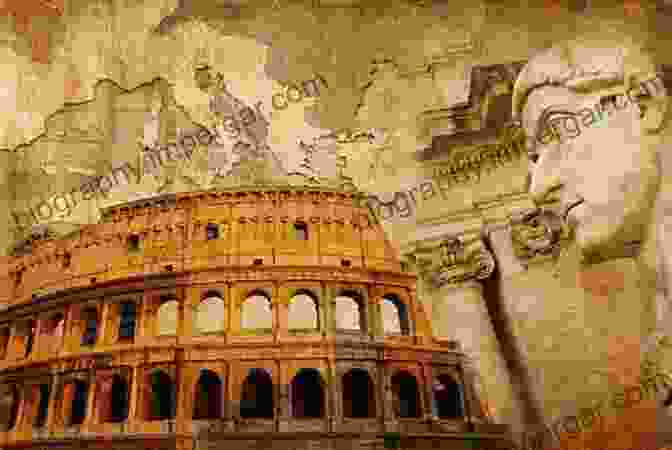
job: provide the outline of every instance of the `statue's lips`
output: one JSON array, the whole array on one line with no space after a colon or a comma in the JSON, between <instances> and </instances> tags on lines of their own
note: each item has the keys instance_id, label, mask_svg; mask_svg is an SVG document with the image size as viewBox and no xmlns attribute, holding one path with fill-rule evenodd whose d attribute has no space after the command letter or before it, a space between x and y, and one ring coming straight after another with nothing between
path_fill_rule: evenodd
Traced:
<instances>
[{"instance_id":1,"label":"statue's lips","mask_svg":"<svg viewBox=\"0 0 672 450\"><path fill-rule=\"evenodd\" d=\"M567 223L568 217L569 214L571 210L584 203L584 199L580 199L566 206L564 210L562 215L563 219L563 221Z\"/></svg>"}]
</instances>

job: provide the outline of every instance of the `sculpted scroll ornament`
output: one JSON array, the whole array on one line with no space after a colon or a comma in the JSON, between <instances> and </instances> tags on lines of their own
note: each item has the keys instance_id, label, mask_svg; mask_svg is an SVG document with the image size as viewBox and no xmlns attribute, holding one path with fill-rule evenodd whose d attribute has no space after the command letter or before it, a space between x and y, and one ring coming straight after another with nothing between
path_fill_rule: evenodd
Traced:
<instances>
[{"instance_id":1,"label":"sculpted scroll ornament","mask_svg":"<svg viewBox=\"0 0 672 450\"><path fill-rule=\"evenodd\" d=\"M528 260L537 255L548 255L559 249L560 245L560 240L564 233L561 218L554 213L548 210L542 211L536 209L524 211L510 216L511 238L515 255L521 259Z\"/></svg>"},{"instance_id":2,"label":"sculpted scroll ornament","mask_svg":"<svg viewBox=\"0 0 672 450\"><path fill-rule=\"evenodd\" d=\"M416 252L416 257L422 272L426 274L431 283L438 287L448 283L456 283L472 279L486 279L493 273L495 266L495 261L491 252L485 247L483 242L479 237L468 239L461 238L450 238L431 248L419 248Z\"/></svg>"}]
</instances>

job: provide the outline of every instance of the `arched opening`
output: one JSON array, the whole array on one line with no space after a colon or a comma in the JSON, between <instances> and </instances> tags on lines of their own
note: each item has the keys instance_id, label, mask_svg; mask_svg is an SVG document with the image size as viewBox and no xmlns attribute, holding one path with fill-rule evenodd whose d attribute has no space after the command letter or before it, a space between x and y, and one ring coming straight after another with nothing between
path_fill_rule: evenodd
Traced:
<instances>
[{"instance_id":1,"label":"arched opening","mask_svg":"<svg viewBox=\"0 0 672 450\"><path fill-rule=\"evenodd\" d=\"M132 301L122 302L119 306L120 321L118 333L119 339L123 340L127 339L129 340L134 338L136 321L136 303Z\"/></svg>"},{"instance_id":2,"label":"arched opening","mask_svg":"<svg viewBox=\"0 0 672 450\"><path fill-rule=\"evenodd\" d=\"M73 380L73 389L72 406L70 420L70 425L80 425L84 422L86 415L88 391L88 383L81 380Z\"/></svg>"},{"instance_id":3,"label":"arched opening","mask_svg":"<svg viewBox=\"0 0 672 450\"><path fill-rule=\"evenodd\" d=\"M115 374L111 385L110 396L110 407L107 421L116 423L125 421L128 417L129 409L129 389L128 384L124 378L119 375Z\"/></svg>"},{"instance_id":4,"label":"arched opening","mask_svg":"<svg viewBox=\"0 0 672 450\"><path fill-rule=\"evenodd\" d=\"M306 223L300 222L296 222L294 225L294 229L295 239L297 240L301 240L306 241L309 239L308 230L308 226Z\"/></svg>"},{"instance_id":5,"label":"arched opening","mask_svg":"<svg viewBox=\"0 0 672 450\"><path fill-rule=\"evenodd\" d=\"M394 398L394 409L397 416L401 418L411 418L420 417L420 403L418 384L416 378L408 372L404 371L399 371L393 376L391 381Z\"/></svg>"},{"instance_id":6,"label":"arched opening","mask_svg":"<svg viewBox=\"0 0 672 450\"><path fill-rule=\"evenodd\" d=\"M178 318L178 302L175 300L167 300L162 303L157 312L157 336L174 336L177 334Z\"/></svg>"},{"instance_id":7,"label":"arched opening","mask_svg":"<svg viewBox=\"0 0 672 450\"><path fill-rule=\"evenodd\" d=\"M273 384L271 377L265 369L251 369L243 382L241 399L240 412L241 417L246 418L274 418L274 413Z\"/></svg>"},{"instance_id":8,"label":"arched opening","mask_svg":"<svg viewBox=\"0 0 672 450\"><path fill-rule=\"evenodd\" d=\"M3 385L0 389L0 430L5 431L11 430L16 424L20 400L19 391L15 385Z\"/></svg>"},{"instance_id":9,"label":"arched opening","mask_svg":"<svg viewBox=\"0 0 672 450\"><path fill-rule=\"evenodd\" d=\"M225 331L225 305L223 300L217 296L211 294L202 301L200 303L197 308L195 326L197 334L221 333Z\"/></svg>"},{"instance_id":10,"label":"arched opening","mask_svg":"<svg viewBox=\"0 0 672 450\"><path fill-rule=\"evenodd\" d=\"M344 331L358 331L362 332L366 331L366 317L362 300L355 296L344 295L336 297L335 304L336 329Z\"/></svg>"},{"instance_id":11,"label":"arched opening","mask_svg":"<svg viewBox=\"0 0 672 450\"><path fill-rule=\"evenodd\" d=\"M272 332L273 323L271 306L272 306L270 299L264 295L259 293L255 293L249 297L242 303L241 322L242 329L255 332L264 333L268 333Z\"/></svg>"},{"instance_id":12,"label":"arched opening","mask_svg":"<svg viewBox=\"0 0 672 450\"><path fill-rule=\"evenodd\" d=\"M220 418L222 414L222 382L219 376L211 370L202 370L196 386L194 413L193 416L194 419L211 419Z\"/></svg>"},{"instance_id":13,"label":"arched opening","mask_svg":"<svg viewBox=\"0 0 672 450\"><path fill-rule=\"evenodd\" d=\"M410 335L410 325L408 317L408 313L406 305L395 296L391 295L383 297L381 308L383 325L383 330L385 335Z\"/></svg>"},{"instance_id":14,"label":"arched opening","mask_svg":"<svg viewBox=\"0 0 672 450\"><path fill-rule=\"evenodd\" d=\"M39 400L37 414L35 418L34 425L36 427L43 427L46 423L48 411L51 388L50 384L44 383L39 386Z\"/></svg>"},{"instance_id":15,"label":"arched opening","mask_svg":"<svg viewBox=\"0 0 672 450\"><path fill-rule=\"evenodd\" d=\"M164 420L174 418L176 406L176 393L174 384L170 376L161 370L156 370L150 374L150 385L147 420Z\"/></svg>"},{"instance_id":16,"label":"arched opening","mask_svg":"<svg viewBox=\"0 0 672 450\"><path fill-rule=\"evenodd\" d=\"M97 339L98 327L98 314L96 308L88 308L83 311L82 316L84 323L84 331L82 337L81 345L86 346L90 346L94 345Z\"/></svg>"},{"instance_id":17,"label":"arched opening","mask_svg":"<svg viewBox=\"0 0 672 450\"><path fill-rule=\"evenodd\" d=\"M295 331L319 331L319 319L318 306L316 300L306 293L299 293L291 298L288 311L288 329Z\"/></svg>"},{"instance_id":18,"label":"arched opening","mask_svg":"<svg viewBox=\"0 0 672 450\"><path fill-rule=\"evenodd\" d=\"M45 350L50 353L56 353L59 349L64 331L65 323L65 318L63 313L57 313L46 320L43 333L47 339L43 339Z\"/></svg>"},{"instance_id":19,"label":"arched opening","mask_svg":"<svg viewBox=\"0 0 672 450\"><path fill-rule=\"evenodd\" d=\"M64 314L59 312L51 317L47 322L45 333L52 337L59 338L63 335L65 319Z\"/></svg>"},{"instance_id":20,"label":"arched opening","mask_svg":"<svg viewBox=\"0 0 672 450\"><path fill-rule=\"evenodd\" d=\"M435 406L435 414L440 418L444 418L449 419L462 417L463 413L460 386L451 376L443 374L437 377L437 381L435 382L433 387Z\"/></svg>"},{"instance_id":21,"label":"arched opening","mask_svg":"<svg viewBox=\"0 0 672 450\"><path fill-rule=\"evenodd\" d=\"M375 396L374 385L367 371L362 369L355 368L346 373L343 377L343 398L344 416L350 418L360 418L375 417L376 413Z\"/></svg>"},{"instance_id":22,"label":"arched opening","mask_svg":"<svg viewBox=\"0 0 672 450\"><path fill-rule=\"evenodd\" d=\"M140 251L141 247L141 241L140 236L136 234L133 234L128 236L127 243L127 249L129 253L136 253Z\"/></svg>"},{"instance_id":23,"label":"arched opening","mask_svg":"<svg viewBox=\"0 0 672 450\"><path fill-rule=\"evenodd\" d=\"M324 416L324 386L319 371L315 369L300 369L290 384L291 412L292 417L305 418L318 418Z\"/></svg>"},{"instance_id":24,"label":"arched opening","mask_svg":"<svg viewBox=\"0 0 672 450\"><path fill-rule=\"evenodd\" d=\"M208 223L206 227L206 240L214 240L219 239L220 234L218 225L214 223Z\"/></svg>"}]
</instances>

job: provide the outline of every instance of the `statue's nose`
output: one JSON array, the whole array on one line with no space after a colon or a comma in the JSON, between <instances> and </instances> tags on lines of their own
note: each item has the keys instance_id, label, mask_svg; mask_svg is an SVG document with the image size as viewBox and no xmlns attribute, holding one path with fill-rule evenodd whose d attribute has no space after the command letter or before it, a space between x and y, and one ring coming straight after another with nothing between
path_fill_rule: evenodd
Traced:
<instances>
[{"instance_id":1,"label":"statue's nose","mask_svg":"<svg viewBox=\"0 0 672 450\"><path fill-rule=\"evenodd\" d=\"M563 184L558 177L550 174L536 173L528 174L527 184L531 199L537 206L549 203L560 199L560 192L563 186Z\"/></svg>"}]
</instances>

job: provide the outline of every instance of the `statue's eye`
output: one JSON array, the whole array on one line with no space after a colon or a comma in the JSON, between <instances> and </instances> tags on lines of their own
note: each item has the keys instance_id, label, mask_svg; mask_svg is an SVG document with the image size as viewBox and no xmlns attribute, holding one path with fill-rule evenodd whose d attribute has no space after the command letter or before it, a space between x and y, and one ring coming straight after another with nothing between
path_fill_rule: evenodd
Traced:
<instances>
[{"instance_id":1,"label":"statue's eye","mask_svg":"<svg viewBox=\"0 0 672 450\"><path fill-rule=\"evenodd\" d=\"M617 95L608 95L610 96L605 96L600 98L600 103L603 107L609 104L615 105L617 100Z\"/></svg>"}]
</instances>

